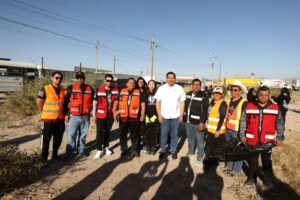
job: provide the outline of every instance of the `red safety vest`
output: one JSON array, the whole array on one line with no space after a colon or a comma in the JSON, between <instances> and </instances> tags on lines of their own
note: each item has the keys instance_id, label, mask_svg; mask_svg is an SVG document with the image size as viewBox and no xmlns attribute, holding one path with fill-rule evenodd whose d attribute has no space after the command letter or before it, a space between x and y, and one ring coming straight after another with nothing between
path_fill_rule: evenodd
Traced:
<instances>
[{"instance_id":1,"label":"red safety vest","mask_svg":"<svg viewBox=\"0 0 300 200\"><path fill-rule=\"evenodd\" d=\"M131 96L129 96L129 92L127 88L123 88L120 93L119 104L119 111L120 117L125 118L127 117L132 118L138 118L139 114L140 106L140 90L138 89L134 89ZM128 99L131 98L130 100Z\"/></svg>"},{"instance_id":2,"label":"red safety vest","mask_svg":"<svg viewBox=\"0 0 300 200\"><path fill-rule=\"evenodd\" d=\"M89 115L92 109L92 104L93 100L92 91L91 87L89 85L85 85L85 90L84 94L80 88L80 85L76 83L75 82L72 86L72 91L71 95L69 108L70 110L70 114L77 116L85 115Z\"/></svg>"},{"instance_id":3,"label":"red safety vest","mask_svg":"<svg viewBox=\"0 0 300 200\"><path fill-rule=\"evenodd\" d=\"M103 119L107 117L112 117L113 111L112 113L114 103L117 97L118 93L118 89L115 87L114 86L111 90L111 103L109 108L108 109L107 105L108 107L107 96L104 85L100 87L98 87L97 95L98 97L98 103L97 108L96 117L100 119Z\"/></svg>"},{"instance_id":4,"label":"red safety vest","mask_svg":"<svg viewBox=\"0 0 300 200\"><path fill-rule=\"evenodd\" d=\"M248 144L252 145L256 145L259 142L263 143L267 142L274 141L276 134L276 122L279 110L279 108L277 104L273 104L273 103L268 107L260 110L256 104L255 106L255 104L251 102L247 104L246 109L246 125L247 123L246 130L246 137ZM260 121L260 111L262 111L262 121ZM261 123L261 128L259 128L259 127Z\"/></svg>"}]
</instances>

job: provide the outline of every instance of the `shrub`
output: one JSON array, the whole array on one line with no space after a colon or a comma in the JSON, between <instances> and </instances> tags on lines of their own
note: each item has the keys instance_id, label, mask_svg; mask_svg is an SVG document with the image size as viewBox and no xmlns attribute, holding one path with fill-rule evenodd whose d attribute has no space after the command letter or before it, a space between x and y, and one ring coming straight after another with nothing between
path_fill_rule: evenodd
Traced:
<instances>
[{"instance_id":1,"label":"shrub","mask_svg":"<svg viewBox=\"0 0 300 200\"><path fill-rule=\"evenodd\" d=\"M1 146L0 147L0 196L2 196L4 192L11 189L15 186L22 181L26 181L36 177L38 172L42 165L41 156L36 152L30 155L23 151L20 151L17 146L10 145L5 147Z\"/></svg>"},{"instance_id":2,"label":"shrub","mask_svg":"<svg viewBox=\"0 0 300 200\"><path fill-rule=\"evenodd\" d=\"M36 98L37 93L43 85L47 84L45 79L35 79L37 80L27 82L24 87L22 91L15 92L10 94L7 99L6 105L6 109L14 113L24 115L22 116L27 116L32 115L37 113Z\"/></svg>"}]
</instances>

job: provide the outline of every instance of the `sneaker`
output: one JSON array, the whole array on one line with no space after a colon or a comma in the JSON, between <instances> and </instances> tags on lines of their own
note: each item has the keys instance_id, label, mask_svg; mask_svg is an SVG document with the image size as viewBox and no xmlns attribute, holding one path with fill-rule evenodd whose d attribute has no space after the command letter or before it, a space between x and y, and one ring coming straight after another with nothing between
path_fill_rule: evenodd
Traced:
<instances>
[{"instance_id":1,"label":"sneaker","mask_svg":"<svg viewBox=\"0 0 300 200\"><path fill-rule=\"evenodd\" d=\"M195 163L196 164L202 164L203 162L203 160L201 159L197 159Z\"/></svg>"},{"instance_id":2,"label":"sneaker","mask_svg":"<svg viewBox=\"0 0 300 200\"><path fill-rule=\"evenodd\" d=\"M103 151L99 150L95 153L97 154L94 156L95 161L97 159L100 159L103 153Z\"/></svg>"},{"instance_id":3,"label":"sneaker","mask_svg":"<svg viewBox=\"0 0 300 200\"><path fill-rule=\"evenodd\" d=\"M233 170L227 173L232 177L237 177L241 174L235 170Z\"/></svg>"},{"instance_id":4,"label":"sneaker","mask_svg":"<svg viewBox=\"0 0 300 200\"><path fill-rule=\"evenodd\" d=\"M226 174L230 174L230 173L232 170L227 169L229 168L225 168L221 171Z\"/></svg>"},{"instance_id":5,"label":"sneaker","mask_svg":"<svg viewBox=\"0 0 300 200\"><path fill-rule=\"evenodd\" d=\"M160 160L166 157L166 153L165 152L161 152L159 156L159 160Z\"/></svg>"},{"instance_id":6,"label":"sneaker","mask_svg":"<svg viewBox=\"0 0 300 200\"><path fill-rule=\"evenodd\" d=\"M105 154L107 155L111 155L112 153L112 152L107 146L105 149Z\"/></svg>"},{"instance_id":7,"label":"sneaker","mask_svg":"<svg viewBox=\"0 0 300 200\"><path fill-rule=\"evenodd\" d=\"M125 157L127 153L127 150L125 150L121 152L121 157Z\"/></svg>"},{"instance_id":8,"label":"sneaker","mask_svg":"<svg viewBox=\"0 0 300 200\"><path fill-rule=\"evenodd\" d=\"M184 156L187 157L192 157L194 155L192 153L188 153Z\"/></svg>"},{"instance_id":9,"label":"sneaker","mask_svg":"<svg viewBox=\"0 0 300 200\"><path fill-rule=\"evenodd\" d=\"M129 159L131 159L135 157L140 157L139 153L137 152L133 152L129 155Z\"/></svg>"},{"instance_id":10,"label":"sneaker","mask_svg":"<svg viewBox=\"0 0 300 200\"><path fill-rule=\"evenodd\" d=\"M255 184L255 180L252 178L248 178L244 184L246 187L251 187Z\"/></svg>"},{"instance_id":11,"label":"sneaker","mask_svg":"<svg viewBox=\"0 0 300 200\"><path fill-rule=\"evenodd\" d=\"M177 153L172 153L172 158L173 160L177 159Z\"/></svg>"}]
</instances>

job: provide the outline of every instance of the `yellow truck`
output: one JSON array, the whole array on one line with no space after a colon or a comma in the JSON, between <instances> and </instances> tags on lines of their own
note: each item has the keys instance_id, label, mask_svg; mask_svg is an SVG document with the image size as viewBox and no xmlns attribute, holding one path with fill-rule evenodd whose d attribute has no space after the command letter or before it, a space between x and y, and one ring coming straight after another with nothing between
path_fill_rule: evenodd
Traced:
<instances>
[{"instance_id":1,"label":"yellow truck","mask_svg":"<svg viewBox=\"0 0 300 200\"><path fill-rule=\"evenodd\" d=\"M224 78L224 80L223 85L226 86L226 87L231 85L234 81L239 80L240 80L242 84L246 86L247 88L256 87L260 85L260 82L264 79L260 78L252 78L236 77L226 77L228 78Z\"/></svg>"}]
</instances>

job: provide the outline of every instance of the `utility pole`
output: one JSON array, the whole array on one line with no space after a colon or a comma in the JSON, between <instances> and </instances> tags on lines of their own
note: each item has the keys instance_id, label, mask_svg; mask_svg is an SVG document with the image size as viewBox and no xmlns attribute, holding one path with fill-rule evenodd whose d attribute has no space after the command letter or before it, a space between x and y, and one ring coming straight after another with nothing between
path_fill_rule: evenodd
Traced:
<instances>
[{"instance_id":1,"label":"utility pole","mask_svg":"<svg viewBox=\"0 0 300 200\"><path fill-rule=\"evenodd\" d=\"M209 58L211 62L211 74L212 84L214 80L214 64L217 58L217 54L213 51L210 55L210 58Z\"/></svg>"},{"instance_id":2,"label":"utility pole","mask_svg":"<svg viewBox=\"0 0 300 200\"><path fill-rule=\"evenodd\" d=\"M45 58L41 57L41 71L40 78L44 76L43 75L44 73L43 74L44 68L44 59Z\"/></svg>"},{"instance_id":3,"label":"utility pole","mask_svg":"<svg viewBox=\"0 0 300 200\"><path fill-rule=\"evenodd\" d=\"M80 61L80 67L79 65L80 70L79 70L81 73L82 69L82 63Z\"/></svg>"},{"instance_id":4,"label":"utility pole","mask_svg":"<svg viewBox=\"0 0 300 200\"><path fill-rule=\"evenodd\" d=\"M151 71L151 79L153 79L153 72L154 68L153 70L154 66L154 33L152 33L152 39L151 44L152 52L152 56Z\"/></svg>"},{"instance_id":5,"label":"utility pole","mask_svg":"<svg viewBox=\"0 0 300 200\"><path fill-rule=\"evenodd\" d=\"M116 61L116 57L114 55L114 65L113 72L115 75L115 71Z\"/></svg>"},{"instance_id":6,"label":"utility pole","mask_svg":"<svg viewBox=\"0 0 300 200\"><path fill-rule=\"evenodd\" d=\"M98 73L99 63L99 53L100 43L97 39L96 44L96 73Z\"/></svg>"},{"instance_id":7,"label":"utility pole","mask_svg":"<svg viewBox=\"0 0 300 200\"><path fill-rule=\"evenodd\" d=\"M221 80L221 67L222 69L221 62L219 68L219 73L218 86L220 86Z\"/></svg>"}]
</instances>

